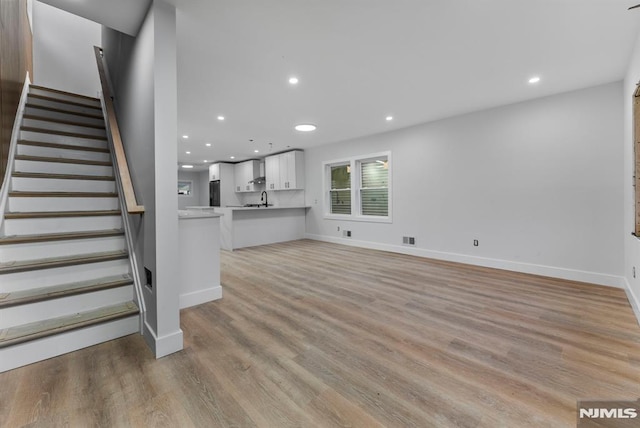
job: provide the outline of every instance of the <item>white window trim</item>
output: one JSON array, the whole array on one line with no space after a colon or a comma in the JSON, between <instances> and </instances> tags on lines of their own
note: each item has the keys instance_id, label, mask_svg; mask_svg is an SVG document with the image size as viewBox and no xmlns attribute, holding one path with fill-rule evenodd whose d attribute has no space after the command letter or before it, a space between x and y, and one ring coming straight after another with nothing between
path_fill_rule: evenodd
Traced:
<instances>
[{"instance_id":1,"label":"white window trim","mask_svg":"<svg viewBox=\"0 0 640 428\"><path fill-rule=\"evenodd\" d=\"M392 223L392 163L391 151L381 152L339 159L323 162L323 218L330 220L337 220L381 223ZM360 192L361 190L361 172L359 166L361 162L386 156L388 164L388 216L368 216L360 214L361 210ZM332 214L330 211L331 203L330 199L331 181L331 175L330 168L337 165L350 165L351 171L351 214Z\"/></svg>"}]
</instances>

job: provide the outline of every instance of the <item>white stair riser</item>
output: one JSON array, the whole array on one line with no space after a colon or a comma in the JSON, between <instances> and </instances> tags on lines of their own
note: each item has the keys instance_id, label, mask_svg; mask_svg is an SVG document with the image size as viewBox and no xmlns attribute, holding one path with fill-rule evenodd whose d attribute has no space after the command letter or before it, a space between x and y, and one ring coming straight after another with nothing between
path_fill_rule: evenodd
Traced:
<instances>
[{"instance_id":1,"label":"white stair riser","mask_svg":"<svg viewBox=\"0 0 640 428\"><path fill-rule=\"evenodd\" d=\"M46 258L54 256L59 257L87 254L87 253L100 252L121 251L126 249L126 242L122 234L117 236L97 238L51 241L31 243L14 244L0 245L0 262L32 260Z\"/></svg>"},{"instance_id":2,"label":"white stair riser","mask_svg":"<svg viewBox=\"0 0 640 428\"><path fill-rule=\"evenodd\" d=\"M41 212L64 211L83 211L106 210L115 210L119 209L119 202L117 197L107 197L103 198L97 197L90 198L74 197L10 197L8 206L11 212Z\"/></svg>"},{"instance_id":3,"label":"white stair riser","mask_svg":"<svg viewBox=\"0 0 640 428\"><path fill-rule=\"evenodd\" d=\"M68 113L41 108L27 105L25 111L25 115L32 115L54 119L84 123L92 125L100 125L104 126L105 123L103 118L89 117L72 113L74 112ZM92 116L101 116L101 112L97 112Z\"/></svg>"},{"instance_id":4,"label":"white stair riser","mask_svg":"<svg viewBox=\"0 0 640 428\"><path fill-rule=\"evenodd\" d=\"M129 274L130 270L130 264L127 258L105 262L69 266L58 268L4 274L0 275L0 292L12 292L63 284L88 280L109 276Z\"/></svg>"},{"instance_id":5,"label":"white stair riser","mask_svg":"<svg viewBox=\"0 0 640 428\"><path fill-rule=\"evenodd\" d=\"M95 180L63 179L39 178L13 177L11 180L11 189L14 191L51 191L74 192L115 192L115 181Z\"/></svg>"},{"instance_id":6,"label":"white stair riser","mask_svg":"<svg viewBox=\"0 0 640 428\"><path fill-rule=\"evenodd\" d=\"M85 138L76 137L53 134L42 132L27 131L21 130L20 133L20 139L24 140L54 143L72 145L77 145L89 147L104 148L108 147L107 141L103 139Z\"/></svg>"},{"instance_id":7,"label":"white stair riser","mask_svg":"<svg viewBox=\"0 0 640 428\"><path fill-rule=\"evenodd\" d=\"M0 373L57 356L104 342L139 332L139 316L133 316L57 335L5 348L0 349Z\"/></svg>"},{"instance_id":8,"label":"white stair riser","mask_svg":"<svg viewBox=\"0 0 640 428\"><path fill-rule=\"evenodd\" d=\"M113 168L109 166L78 164L64 163L54 162L46 162L23 160L16 160L14 166L14 171L21 172L51 173L58 174L92 175L105 176L113 176Z\"/></svg>"},{"instance_id":9,"label":"white stair riser","mask_svg":"<svg viewBox=\"0 0 640 428\"><path fill-rule=\"evenodd\" d=\"M39 95L60 100L70 101L76 103L84 104L92 106L99 106L100 104L99 100L95 99L89 99L84 97L80 97L57 92L40 89L38 88L30 87L29 92L30 95Z\"/></svg>"},{"instance_id":10,"label":"white stair riser","mask_svg":"<svg viewBox=\"0 0 640 428\"><path fill-rule=\"evenodd\" d=\"M84 135L106 136L106 131L103 129L99 129L90 127L67 124L43 120L39 120L30 118L24 118L22 126L28 127L32 127L49 130L83 134Z\"/></svg>"},{"instance_id":11,"label":"white stair riser","mask_svg":"<svg viewBox=\"0 0 640 428\"><path fill-rule=\"evenodd\" d=\"M61 233L78 231L105 230L118 229L122 229L122 221L121 216L117 215L111 216L64 217L48 218L22 219L9 219L5 218L5 235L12 235L37 234L52 233Z\"/></svg>"},{"instance_id":12,"label":"white stair riser","mask_svg":"<svg viewBox=\"0 0 640 428\"><path fill-rule=\"evenodd\" d=\"M32 97L28 97L27 103L33 105L48 107L54 108L67 111L83 113L95 115L101 113L100 109L85 107L80 105L70 104L53 100L48 100Z\"/></svg>"},{"instance_id":13,"label":"white stair riser","mask_svg":"<svg viewBox=\"0 0 640 428\"><path fill-rule=\"evenodd\" d=\"M78 150L46 147L23 144L18 144L17 149L17 154L22 155L46 157L58 158L75 159L109 162L111 158L109 153Z\"/></svg>"},{"instance_id":14,"label":"white stair riser","mask_svg":"<svg viewBox=\"0 0 640 428\"><path fill-rule=\"evenodd\" d=\"M133 299L133 287L129 285L116 288L71 296L25 305L10 307L2 310L2 317L0 320L0 329L74 314L81 312L88 311L104 306L128 302Z\"/></svg>"}]
</instances>

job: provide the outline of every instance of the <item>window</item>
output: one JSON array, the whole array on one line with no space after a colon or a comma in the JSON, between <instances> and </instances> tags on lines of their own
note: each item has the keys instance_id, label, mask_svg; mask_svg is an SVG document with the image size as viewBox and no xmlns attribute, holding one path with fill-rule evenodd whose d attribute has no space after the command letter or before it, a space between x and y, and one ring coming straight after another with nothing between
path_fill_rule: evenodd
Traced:
<instances>
[{"instance_id":1,"label":"window","mask_svg":"<svg viewBox=\"0 0 640 428\"><path fill-rule=\"evenodd\" d=\"M386 222L391 222L391 188L390 184L391 174L391 160L389 152L361 156L324 163L325 185L325 218L344 219L363 221Z\"/></svg>"},{"instance_id":2,"label":"window","mask_svg":"<svg viewBox=\"0 0 640 428\"><path fill-rule=\"evenodd\" d=\"M330 214L351 214L351 171L349 163L342 165L330 166L331 181L330 200Z\"/></svg>"},{"instance_id":3,"label":"window","mask_svg":"<svg viewBox=\"0 0 640 428\"><path fill-rule=\"evenodd\" d=\"M360 214L364 216L380 216L384 217L388 216L388 161L386 156L378 159L367 160L359 162L360 166L359 170L361 175L360 182L360 194L359 198L360 206Z\"/></svg>"}]
</instances>

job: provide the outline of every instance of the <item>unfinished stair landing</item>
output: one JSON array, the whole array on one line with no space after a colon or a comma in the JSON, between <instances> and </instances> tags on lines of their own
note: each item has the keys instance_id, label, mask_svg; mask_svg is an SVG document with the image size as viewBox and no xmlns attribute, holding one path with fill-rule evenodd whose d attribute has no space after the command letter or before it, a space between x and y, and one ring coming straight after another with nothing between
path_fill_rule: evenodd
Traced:
<instances>
[{"instance_id":1,"label":"unfinished stair landing","mask_svg":"<svg viewBox=\"0 0 640 428\"><path fill-rule=\"evenodd\" d=\"M135 297L119 199L100 102L96 99L31 85L18 141L0 239L0 372L140 331L140 318Z\"/></svg>"}]
</instances>

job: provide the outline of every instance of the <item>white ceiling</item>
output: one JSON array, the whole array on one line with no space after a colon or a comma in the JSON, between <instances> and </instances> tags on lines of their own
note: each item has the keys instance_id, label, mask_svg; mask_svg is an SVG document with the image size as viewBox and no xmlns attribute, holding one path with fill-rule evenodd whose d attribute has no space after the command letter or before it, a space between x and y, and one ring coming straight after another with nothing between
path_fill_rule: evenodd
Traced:
<instances>
[{"instance_id":1,"label":"white ceiling","mask_svg":"<svg viewBox=\"0 0 640 428\"><path fill-rule=\"evenodd\" d=\"M276 152L290 147L303 148L392 130L441 118L622 79L639 29L640 10L627 11L637 0L324 0L173 0L177 6L179 133L189 135L188 141L179 137L179 162L200 164L205 160L239 160L267 154L270 142ZM319 126L316 132L304 135L292 129L299 122L311 122ZM533 87L526 82L533 75L541 76L541 82ZM295 88L287 82L292 74L301 80ZM390 123L384 119L388 114L395 118ZM224 114L224 123L215 118Z\"/></svg>"},{"instance_id":2,"label":"white ceiling","mask_svg":"<svg viewBox=\"0 0 640 428\"><path fill-rule=\"evenodd\" d=\"M109 27L133 36L137 35L140 26L145 16L151 2L151 0L46 0L39 0L42 2Z\"/></svg>"},{"instance_id":3,"label":"white ceiling","mask_svg":"<svg viewBox=\"0 0 640 428\"><path fill-rule=\"evenodd\" d=\"M202 165L204 160L239 160L265 155L271 142L273 152L291 147L304 148L392 130L459 114L619 80L623 78L640 25L640 9L626 11L640 0L177 0L167 0L177 6L179 161ZM131 34L136 33L149 0L44 0L48 3ZM292 129L299 122L313 122L319 129L307 135ZM526 80L537 74L542 78L538 85L529 85ZM288 84L291 74L301 79L296 88ZM390 123L384 120L388 114L395 118ZM226 121L217 121L217 115L225 115Z\"/></svg>"}]
</instances>

